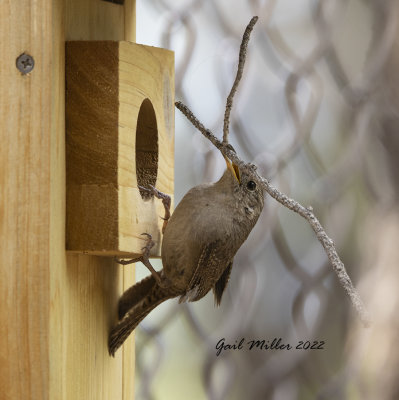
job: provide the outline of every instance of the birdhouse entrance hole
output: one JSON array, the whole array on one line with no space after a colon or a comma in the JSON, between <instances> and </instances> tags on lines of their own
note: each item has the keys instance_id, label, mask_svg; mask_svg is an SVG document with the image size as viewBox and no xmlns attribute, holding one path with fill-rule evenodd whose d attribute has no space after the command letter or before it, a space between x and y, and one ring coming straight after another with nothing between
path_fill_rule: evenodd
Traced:
<instances>
[{"instance_id":1,"label":"birdhouse entrance hole","mask_svg":"<svg viewBox=\"0 0 399 400\"><path fill-rule=\"evenodd\" d=\"M142 103L138 115L136 137L136 165L137 181L138 185L146 188L150 185L155 186L157 178L158 164L158 132L155 112L152 104L149 99L145 99ZM139 188L141 196L144 200L148 199L152 196Z\"/></svg>"}]
</instances>

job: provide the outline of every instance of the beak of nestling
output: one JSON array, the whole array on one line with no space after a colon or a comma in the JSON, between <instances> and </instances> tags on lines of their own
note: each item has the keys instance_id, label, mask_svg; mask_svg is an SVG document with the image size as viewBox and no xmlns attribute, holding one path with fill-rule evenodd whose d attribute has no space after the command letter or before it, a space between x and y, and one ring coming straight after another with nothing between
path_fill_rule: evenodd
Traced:
<instances>
[{"instance_id":1,"label":"beak of nestling","mask_svg":"<svg viewBox=\"0 0 399 400\"><path fill-rule=\"evenodd\" d=\"M239 184L240 182L240 174L238 166L230 161L227 157L224 156L224 158L226 162L227 168L232 174L236 179L238 182Z\"/></svg>"}]
</instances>

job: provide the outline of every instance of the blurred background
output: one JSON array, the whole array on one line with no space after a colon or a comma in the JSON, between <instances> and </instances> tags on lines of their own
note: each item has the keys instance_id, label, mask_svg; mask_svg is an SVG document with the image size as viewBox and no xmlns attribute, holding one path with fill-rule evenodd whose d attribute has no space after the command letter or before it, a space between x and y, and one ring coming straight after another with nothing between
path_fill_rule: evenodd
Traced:
<instances>
[{"instance_id":1,"label":"blurred background","mask_svg":"<svg viewBox=\"0 0 399 400\"><path fill-rule=\"evenodd\" d=\"M399 113L399 1L289 0L137 0L137 42L172 49L176 58L176 99L185 102L206 127L221 136L225 102L235 76L240 42L245 27L253 15L259 16L250 41L244 75L235 98L231 119L230 140L242 158L257 164L263 174L279 189L305 205L311 205L336 246L349 274L372 315L373 325L367 329L363 328L312 230L305 220L267 197L264 211L257 225L235 258L231 280L220 307L215 309L212 292L198 303L178 305L176 300L168 301L151 313L136 330L136 399L201 399L399 399L398 369L399 281L399 179ZM218 180L225 167L224 158L176 111L175 184L176 204L193 185ZM270 341L276 338L295 347L300 341L325 341L323 350L251 350L223 351L217 358L215 346L222 337L230 344L256 339ZM148 274L147 269L139 263L136 268L138 280Z\"/></svg>"}]
</instances>

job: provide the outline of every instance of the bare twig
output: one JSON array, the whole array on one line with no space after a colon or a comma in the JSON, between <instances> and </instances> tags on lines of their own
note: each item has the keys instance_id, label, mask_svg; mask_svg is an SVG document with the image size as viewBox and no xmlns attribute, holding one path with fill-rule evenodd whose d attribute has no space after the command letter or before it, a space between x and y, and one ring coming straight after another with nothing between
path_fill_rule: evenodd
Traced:
<instances>
[{"instance_id":1,"label":"bare twig","mask_svg":"<svg viewBox=\"0 0 399 400\"><path fill-rule=\"evenodd\" d=\"M179 101L174 104L188 119L215 147L219 149L222 154L227 157L239 167L250 168L262 184L264 190L272 197L287 208L295 212L307 220L312 228L325 251L341 284L349 296L354 307L359 315L361 320L366 327L370 324L370 318L358 293L354 287L342 261L338 255L333 241L326 233L316 216L314 215L312 207L304 207L295 200L290 198L271 185L269 181L265 178L260 176L256 171L256 167L251 164L247 164L238 157L234 149L228 142L228 137L229 119L233 98L242 75L242 72L246 56L246 50L250 34L253 27L257 20L257 17L253 17L247 27L243 37L240 49L239 64L236 78L231 91L227 100L225 113L223 135L223 141L218 140L216 136L199 121L188 107Z\"/></svg>"},{"instance_id":2,"label":"bare twig","mask_svg":"<svg viewBox=\"0 0 399 400\"><path fill-rule=\"evenodd\" d=\"M267 179L260 177L266 192L276 200L287 208L297 213L308 221L325 251L341 284L351 299L352 303L359 315L361 320L365 326L370 326L370 317L358 293L354 287L346 271L345 267L336 250L334 242L326 233L316 216L314 215L312 207L305 207L303 206L295 200L290 198L271 185Z\"/></svg>"},{"instance_id":3,"label":"bare twig","mask_svg":"<svg viewBox=\"0 0 399 400\"><path fill-rule=\"evenodd\" d=\"M258 178L262 183L264 190L272 197L287 208L297 213L308 221L325 251L341 284L349 296L361 320L365 326L369 326L370 322L370 318L358 293L354 287L342 261L339 257L333 241L326 233L316 216L314 215L312 207L305 207L293 199L290 198L271 185L269 181L265 178L256 173ZM231 145L219 141L214 134L201 123L187 106L180 102L175 102L176 106L198 130L220 150L222 154L239 166L244 166L248 165L238 157Z\"/></svg>"},{"instance_id":4,"label":"bare twig","mask_svg":"<svg viewBox=\"0 0 399 400\"><path fill-rule=\"evenodd\" d=\"M217 138L209 129L205 128L203 124L196 118L192 112L186 105L181 102L175 102L175 106L180 110L193 125L196 128L217 148L232 161L239 165L245 164L238 158L233 147L226 142L220 142Z\"/></svg>"},{"instance_id":5,"label":"bare twig","mask_svg":"<svg viewBox=\"0 0 399 400\"><path fill-rule=\"evenodd\" d=\"M247 26L245 31L243 35L242 41L240 46L239 59L236 77L230 92L227 98L224 118L223 135L223 142L226 143L228 142L229 127L231 108L232 110L233 99L242 76L245 63L246 57L247 48L251 33L256 22L257 22L258 18L256 15L251 20Z\"/></svg>"}]
</instances>

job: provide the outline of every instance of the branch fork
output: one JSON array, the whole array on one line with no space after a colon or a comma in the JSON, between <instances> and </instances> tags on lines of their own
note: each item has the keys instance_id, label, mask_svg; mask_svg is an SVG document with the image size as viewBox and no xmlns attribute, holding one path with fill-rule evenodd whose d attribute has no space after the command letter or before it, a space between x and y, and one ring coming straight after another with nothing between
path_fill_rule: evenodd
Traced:
<instances>
[{"instance_id":1,"label":"branch fork","mask_svg":"<svg viewBox=\"0 0 399 400\"><path fill-rule=\"evenodd\" d=\"M233 162L239 167L244 168L251 168L257 176L265 191L282 205L306 219L315 233L317 238L323 247L340 282L350 299L364 326L366 327L370 325L371 319L359 295L346 271L345 267L338 254L333 241L327 234L319 221L313 212L312 207L305 207L293 199L282 193L276 188L265 178L259 175L256 171L256 165L247 163L240 159L233 147L228 142L230 117L234 96L242 76L246 57L247 48L251 32L259 17L254 16L251 20L246 28L241 42L237 72L232 88L227 98L224 118L223 133L223 140L221 141L208 129L199 121L188 107L179 101L174 104L186 117L222 154Z\"/></svg>"}]
</instances>

